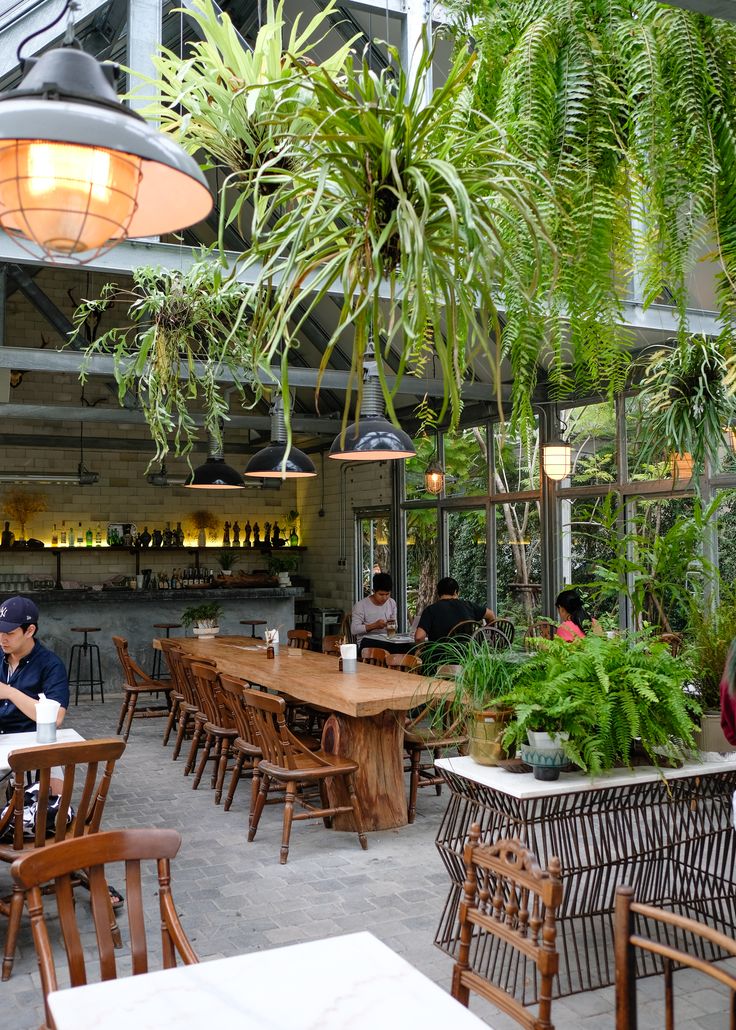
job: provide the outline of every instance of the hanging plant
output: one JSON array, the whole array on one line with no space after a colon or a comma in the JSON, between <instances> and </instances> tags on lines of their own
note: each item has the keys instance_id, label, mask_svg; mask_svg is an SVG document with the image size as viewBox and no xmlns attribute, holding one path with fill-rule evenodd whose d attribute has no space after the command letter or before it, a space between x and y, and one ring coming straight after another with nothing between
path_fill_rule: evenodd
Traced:
<instances>
[{"instance_id":1,"label":"hanging plant","mask_svg":"<svg viewBox=\"0 0 736 1030\"><path fill-rule=\"evenodd\" d=\"M121 405L129 390L135 393L157 449L151 465L162 460L171 448L176 455L187 455L201 432L194 417L201 412L205 428L218 446L222 447L222 421L229 419L229 404L225 389L235 388L245 406L251 406L261 395L260 382L254 371L258 363L258 351L244 313L245 288L235 277L226 275L208 251L204 251L188 270L141 267L134 270L132 289L121 288L115 283L106 284L98 300L85 300L77 309L73 318L79 336L90 315L115 308L115 326L85 348L81 379L85 382L90 359L97 353L111 353L114 357L114 370ZM232 383L222 383L223 372L232 373Z\"/></svg>"},{"instance_id":2,"label":"hanging plant","mask_svg":"<svg viewBox=\"0 0 736 1030\"><path fill-rule=\"evenodd\" d=\"M660 462L665 453L692 457L692 473L701 474L706 458L715 465L724 442L724 432L736 415L736 398L734 391L736 368L733 355L722 340L697 335L654 352L645 364L638 401L642 416L642 461ZM679 478L688 478L681 470Z\"/></svg>"}]
</instances>

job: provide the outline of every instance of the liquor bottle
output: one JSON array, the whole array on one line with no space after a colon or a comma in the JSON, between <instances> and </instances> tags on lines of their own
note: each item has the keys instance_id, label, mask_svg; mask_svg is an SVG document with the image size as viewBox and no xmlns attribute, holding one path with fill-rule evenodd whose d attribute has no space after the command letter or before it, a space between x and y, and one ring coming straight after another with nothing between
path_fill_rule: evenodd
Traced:
<instances>
[{"instance_id":1,"label":"liquor bottle","mask_svg":"<svg viewBox=\"0 0 736 1030\"><path fill-rule=\"evenodd\" d=\"M67 538L66 525L65 521L62 521L62 525L60 537L60 546L67 546Z\"/></svg>"},{"instance_id":2,"label":"liquor bottle","mask_svg":"<svg viewBox=\"0 0 736 1030\"><path fill-rule=\"evenodd\" d=\"M95 537L95 546L100 547L102 543L102 539L101 526L98 522Z\"/></svg>"},{"instance_id":3,"label":"liquor bottle","mask_svg":"<svg viewBox=\"0 0 736 1030\"><path fill-rule=\"evenodd\" d=\"M79 521L78 525L76 545L80 547L84 545L84 538L81 521Z\"/></svg>"},{"instance_id":4,"label":"liquor bottle","mask_svg":"<svg viewBox=\"0 0 736 1030\"><path fill-rule=\"evenodd\" d=\"M75 531L73 525L74 524L70 524L68 538L68 546L72 549L75 545Z\"/></svg>"},{"instance_id":5,"label":"liquor bottle","mask_svg":"<svg viewBox=\"0 0 736 1030\"><path fill-rule=\"evenodd\" d=\"M181 525L181 521L177 521L176 529L174 534L175 538L175 546L180 547L184 547L184 532Z\"/></svg>"},{"instance_id":6,"label":"liquor bottle","mask_svg":"<svg viewBox=\"0 0 736 1030\"><path fill-rule=\"evenodd\" d=\"M215 578L214 572L213 569L209 569L208 580L209 584L214 584Z\"/></svg>"},{"instance_id":7,"label":"liquor bottle","mask_svg":"<svg viewBox=\"0 0 736 1030\"><path fill-rule=\"evenodd\" d=\"M89 525L85 535L85 539L86 547L92 547L94 540L93 531Z\"/></svg>"},{"instance_id":8,"label":"liquor bottle","mask_svg":"<svg viewBox=\"0 0 736 1030\"><path fill-rule=\"evenodd\" d=\"M51 546L54 547L58 546L58 535L57 526L54 522L52 531L51 542Z\"/></svg>"}]
</instances>

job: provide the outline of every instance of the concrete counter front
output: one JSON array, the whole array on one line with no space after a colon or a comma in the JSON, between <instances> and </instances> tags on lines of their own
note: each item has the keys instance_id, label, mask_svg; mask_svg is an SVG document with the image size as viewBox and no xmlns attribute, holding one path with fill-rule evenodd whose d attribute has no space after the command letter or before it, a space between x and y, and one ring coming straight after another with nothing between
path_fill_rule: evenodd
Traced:
<instances>
[{"instance_id":1,"label":"concrete counter front","mask_svg":"<svg viewBox=\"0 0 736 1030\"><path fill-rule=\"evenodd\" d=\"M70 632L73 626L100 627L100 631L89 638L100 646L105 689L113 692L120 687L120 670L111 639L114 634L128 638L131 653L148 673L151 669L152 655L151 640L162 632L153 628L155 622L181 622L182 611L194 605L216 601L225 610L220 622L222 635L239 635L250 631L239 624L241 619L255 618L266 619L270 627L278 627L283 638L287 630L294 628L294 600L303 594L303 588L259 587L250 589L226 589L218 588L145 591L123 590L97 591L71 590L50 590L25 592L39 606L39 639L67 663L72 644L82 642L82 635ZM184 629L172 631L172 635L185 633Z\"/></svg>"}]
</instances>

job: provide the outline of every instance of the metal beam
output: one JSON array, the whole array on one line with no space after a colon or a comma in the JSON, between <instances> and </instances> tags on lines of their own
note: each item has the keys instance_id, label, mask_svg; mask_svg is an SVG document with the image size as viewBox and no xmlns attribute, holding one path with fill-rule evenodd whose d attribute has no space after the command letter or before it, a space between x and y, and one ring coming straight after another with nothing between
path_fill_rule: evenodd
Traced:
<instances>
[{"instance_id":1,"label":"metal beam","mask_svg":"<svg viewBox=\"0 0 736 1030\"><path fill-rule=\"evenodd\" d=\"M0 368L22 369L26 371L39 371L78 374L84 361L83 355L78 352L6 347L0 347ZM439 380L426 380L404 376L399 395L442 397L444 393L443 383ZM305 388L316 388L319 378L319 370L289 366L289 386ZM87 363L87 374L94 376L111 376L114 372L114 360L112 355L94 355ZM327 369L322 377L321 385L328 389L346 392L349 385L349 372ZM493 388L487 383L468 383L463 385L462 393L465 400L493 401ZM273 377L262 371L260 378L265 386L273 386L280 378L280 366L273 366ZM234 382L234 377L229 371L223 369L218 379L223 382ZM386 376L390 389L395 386L396 380L394 376Z\"/></svg>"},{"instance_id":2,"label":"metal beam","mask_svg":"<svg viewBox=\"0 0 736 1030\"><path fill-rule=\"evenodd\" d=\"M158 53L162 40L162 0L131 0L128 6L127 41L127 56L128 66L131 70L129 77L129 91L139 86L136 75L142 75L155 79L157 74L152 58ZM150 98L144 98L134 96L129 103L132 109L139 110L149 103Z\"/></svg>"},{"instance_id":3,"label":"metal beam","mask_svg":"<svg viewBox=\"0 0 736 1030\"><path fill-rule=\"evenodd\" d=\"M17 67L16 52L18 45L28 36L46 26L58 16L60 7L59 0L32 0L32 2L22 2L14 4L4 15L0 15L0 39L2 43L0 50L0 79ZM62 22L50 31L32 40L24 50L24 56L30 56L48 47L63 36L66 25ZM80 6L74 17L77 25L106 5L107 0L78 0Z\"/></svg>"}]
</instances>

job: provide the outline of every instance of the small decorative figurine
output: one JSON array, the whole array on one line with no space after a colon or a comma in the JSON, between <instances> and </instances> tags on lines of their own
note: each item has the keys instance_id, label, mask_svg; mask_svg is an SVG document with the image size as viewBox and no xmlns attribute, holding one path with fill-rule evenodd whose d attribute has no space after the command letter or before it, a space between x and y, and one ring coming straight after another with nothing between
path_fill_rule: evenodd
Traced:
<instances>
[{"instance_id":1,"label":"small decorative figurine","mask_svg":"<svg viewBox=\"0 0 736 1030\"><path fill-rule=\"evenodd\" d=\"M251 533L252 531L250 522L247 520L244 528L245 540L245 545L243 546L250 548L251 544Z\"/></svg>"},{"instance_id":2,"label":"small decorative figurine","mask_svg":"<svg viewBox=\"0 0 736 1030\"><path fill-rule=\"evenodd\" d=\"M142 534L140 534L139 541L141 548L147 548L150 546L152 538L148 530L147 526L144 526L144 530Z\"/></svg>"},{"instance_id":3,"label":"small decorative figurine","mask_svg":"<svg viewBox=\"0 0 736 1030\"><path fill-rule=\"evenodd\" d=\"M0 547L3 549L9 549L12 547L14 540L14 535L10 529L10 524L7 520L4 525L4 529L0 538Z\"/></svg>"},{"instance_id":4,"label":"small decorative figurine","mask_svg":"<svg viewBox=\"0 0 736 1030\"><path fill-rule=\"evenodd\" d=\"M232 545L234 547L241 547L240 538L240 528L239 524L236 520L232 525L233 536Z\"/></svg>"},{"instance_id":5,"label":"small decorative figurine","mask_svg":"<svg viewBox=\"0 0 736 1030\"><path fill-rule=\"evenodd\" d=\"M271 531L271 522L265 522L265 531L263 543L265 547L271 547L271 541L270 537Z\"/></svg>"},{"instance_id":6,"label":"small decorative figurine","mask_svg":"<svg viewBox=\"0 0 736 1030\"><path fill-rule=\"evenodd\" d=\"M253 527L253 546L255 547L260 546L260 528L258 523L255 523Z\"/></svg>"},{"instance_id":7,"label":"small decorative figurine","mask_svg":"<svg viewBox=\"0 0 736 1030\"><path fill-rule=\"evenodd\" d=\"M163 536L161 530L154 528L152 542L154 548L161 547L163 540Z\"/></svg>"},{"instance_id":8,"label":"small decorative figurine","mask_svg":"<svg viewBox=\"0 0 736 1030\"><path fill-rule=\"evenodd\" d=\"M272 548L278 548L282 546L284 542L280 539L281 529L276 521L273 526L272 540L271 543Z\"/></svg>"},{"instance_id":9,"label":"small decorative figurine","mask_svg":"<svg viewBox=\"0 0 736 1030\"><path fill-rule=\"evenodd\" d=\"M222 543L223 547L230 547L230 522L225 520L224 527L223 541Z\"/></svg>"}]
</instances>

